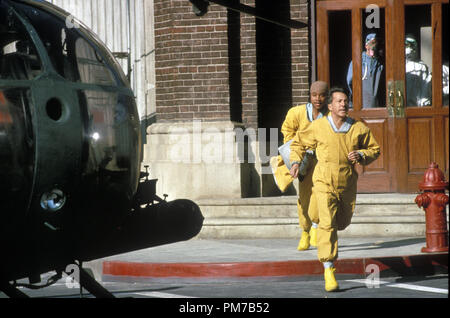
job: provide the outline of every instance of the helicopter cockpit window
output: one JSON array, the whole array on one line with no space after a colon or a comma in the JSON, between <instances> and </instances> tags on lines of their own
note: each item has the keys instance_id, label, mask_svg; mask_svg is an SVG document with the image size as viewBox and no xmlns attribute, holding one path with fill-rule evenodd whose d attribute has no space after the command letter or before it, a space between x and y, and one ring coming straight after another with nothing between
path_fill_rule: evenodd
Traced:
<instances>
[{"instance_id":1,"label":"helicopter cockpit window","mask_svg":"<svg viewBox=\"0 0 450 318\"><path fill-rule=\"evenodd\" d=\"M51 62L56 72L65 78L70 81L100 85L117 86L115 75L109 66L103 59L99 51L92 46L82 35L78 28L71 24L66 23L66 20L41 10L21 4L15 4L34 27L46 49Z\"/></svg>"},{"instance_id":2,"label":"helicopter cockpit window","mask_svg":"<svg viewBox=\"0 0 450 318\"><path fill-rule=\"evenodd\" d=\"M33 132L30 125L29 102L29 90L26 88L4 88L3 86L0 90L0 192L0 211L9 211L4 215L9 217L16 211L20 211L24 209L28 201L28 197L31 191L33 177L34 155L34 147Z\"/></svg>"},{"instance_id":3,"label":"helicopter cockpit window","mask_svg":"<svg viewBox=\"0 0 450 318\"><path fill-rule=\"evenodd\" d=\"M81 81L85 83L97 84L110 86L115 85L113 74L111 72L106 66L98 52L92 48L92 47L87 41L82 38L78 38L75 43L75 49L78 69L80 76Z\"/></svg>"},{"instance_id":4,"label":"helicopter cockpit window","mask_svg":"<svg viewBox=\"0 0 450 318\"><path fill-rule=\"evenodd\" d=\"M41 63L35 47L24 28L23 24L19 21L14 12L5 8L3 3L0 3L0 79L17 80L31 80L41 73Z\"/></svg>"}]
</instances>

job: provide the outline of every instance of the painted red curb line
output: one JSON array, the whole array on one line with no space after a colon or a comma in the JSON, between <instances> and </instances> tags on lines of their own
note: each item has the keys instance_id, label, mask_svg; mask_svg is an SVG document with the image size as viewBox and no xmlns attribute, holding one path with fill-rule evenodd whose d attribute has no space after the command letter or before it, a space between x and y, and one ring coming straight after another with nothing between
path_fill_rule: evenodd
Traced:
<instances>
[{"instance_id":1,"label":"painted red curb line","mask_svg":"<svg viewBox=\"0 0 450 318\"><path fill-rule=\"evenodd\" d=\"M116 276L166 278L173 277L184 278L199 278L252 277L285 276L317 275L323 273L323 265L317 260L309 260L295 261L242 262L218 263L143 263L116 261L107 261L103 262L103 275ZM435 254L369 258L349 259L338 260L335 265L339 274L358 274L365 275L368 264L373 264L377 265L380 271L392 270L399 274L406 273L419 269L428 269L438 267L448 269L448 253Z\"/></svg>"}]
</instances>

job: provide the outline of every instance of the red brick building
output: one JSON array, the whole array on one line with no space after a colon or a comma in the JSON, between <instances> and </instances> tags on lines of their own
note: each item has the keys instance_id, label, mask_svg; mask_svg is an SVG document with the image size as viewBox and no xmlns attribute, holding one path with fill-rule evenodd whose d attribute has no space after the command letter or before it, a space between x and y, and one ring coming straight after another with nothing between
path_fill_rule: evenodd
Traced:
<instances>
[{"instance_id":1,"label":"red brick building","mask_svg":"<svg viewBox=\"0 0 450 318\"><path fill-rule=\"evenodd\" d=\"M199 145L194 136L205 130L218 129L220 133L204 136L203 142L215 136L220 146L220 135L224 136L230 127L246 130L261 128L279 128L289 107L307 101L309 84L317 78L328 82L330 86L340 86L353 91L351 116L364 122L370 127L381 147L381 157L368 167L357 167L359 175L358 192L414 192L430 162L436 161L447 176L449 171L448 104L448 0L366 0L265 1L211 0L207 13L198 17L192 12L191 1L185 0L163 1L155 0L154 12L155 16L156 103L157 125L150 128L150 134L162 152L152 156L158 149L149 149L150 162L173 162L173 158L163 157L171 147L168 141L171 129L193 121L202 123L201 129L184 127L193 137L182 141L186 144ZM256 157L256 161L237 161L234 166L219 165L221 182L216 181L217 164L204 171L198 166L189 166L186 159L182 171L197 171L184 181L190 185L188 191L180 191L180 195L191 195L197 189L207 188L192 196L260 196L276 194L270 184L272 176L263 169L267 163L264 151L267 139L259 133L258 141L250 140L249 153ZM384 64L382 93L387 97L375 108L362 108L362 75L361 54L365 47L364 40L369 33L377 33L380 41L379 53ZM405 38L410 33L418 39L419 57L425 61L432 77L429 106L413 105L408 102L409 75L405 57ZM241 8L246 5L254 10L260 18L215 4L219 3ZM306 22L307 27L298 29L267 22L264 18L294 26L296 21ZM354 64L352 89L346 82L349 62ZM191 154L198 154L200 147L191 146ZM213 188L227 183L231 188ZM167 164L156 168L173 169ZM197 179L201 170L205 177ZM178 143L172 136L172 143ZM167 191L174 189L167 185Z\"/></svg>"},{"instance_id":2,"label":"red brick building","mask_svg":"<svg viewBox=\"0 0 450 318\"><path fill-rule=\"evenodd\" d=\"M231 120L255 127L279 127L281 117L291 105L306 101L310 74L309 59L309 28L297 29L290 29L258 19L250 15L229 10L222 6L211 3L206 14L201 17L194 15L191 4L188 0L159 1L154 4L155 25L156 95L156 101L158 121L183 121L195 119L210 120ZM242 1L268 15L275 13L275 18L282 19L290 18L307 22L309 9L306 1Z\"/></svg>"},{"instance_id":3,"label":"red brick building","mask_svg":"<svg viewBox=\"0 0 450 318\"><path fill-rule=\"evenodd\" d=\"M292 105L307 102L311 77L310 27L292 28L265 21L252 15L228 9L223 6L210 3L207 13L202 16L195 15L190 1L184 0L163 1L154 0L155 38L156 106L157 125L150 126L150 134L155 138L167 135L167 129L179 125L188 125L194 121L215 127L229 126L238 127L244 130L250 128L280 128L286 113ZM236 5L242 4L254 7L259 15L288 24L293 20L308 23L311 9L306 0L254 1L241 1L227 1ZM265 177L260 170L268 162L256 162L252 169L255 173L245 172L231 178L238 188L242 186L242 179L248 178L248 174L253 174L251 189L229 192L241 196L258 196L270 190L263 190ZM204 179L191 186L195 188L208 188L213 180ZM211 196L219 195L229 196L222 191L216 193L212 190ZM151 156L151 165L162 159ZM190 192L181 191L177 194L189 196ZM186 163L185 169L197 169ZM173 189L162 187L166 191L173 193ZM154 140L159 145L164 142ZM161 129L165 131L161 136ZM161 166L155 167L159 171ZM168 179L161 174L161 178Z\"/></svg>"}]
</instances>

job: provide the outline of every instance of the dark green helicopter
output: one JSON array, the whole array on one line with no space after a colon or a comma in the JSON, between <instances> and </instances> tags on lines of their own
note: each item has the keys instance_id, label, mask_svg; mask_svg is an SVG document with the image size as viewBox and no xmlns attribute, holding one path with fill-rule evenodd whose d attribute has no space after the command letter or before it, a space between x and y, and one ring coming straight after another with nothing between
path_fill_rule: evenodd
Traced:
<instances>
[{"instance_id":1,"label":"dark green helicopter","mask_svg":"<svg viewBox=\"0 0 450 318\"><path fill-rule=\"evenodd\" d=\"M80 284L94 295L102 297L113 297L82 269L83 262L125 252L189 239L198 234L202 226L203 217L198 206L190 200L176 200L168 202L155 195L156 180L148 178L148 172L141 172L142 156L141 129L133 92L125 75L109 50L90 30L78 22L74 29L71 14L47 2L38 0L0 0L0 237L2 256L0 263L0 290L12 297L26 296L18 287L18 280L29 278L29 288L43 287L57 280L71 263L80 267ZM40 285L40 274L55 270L56 274L51 281Z\"/></svg>"}]
</instances>

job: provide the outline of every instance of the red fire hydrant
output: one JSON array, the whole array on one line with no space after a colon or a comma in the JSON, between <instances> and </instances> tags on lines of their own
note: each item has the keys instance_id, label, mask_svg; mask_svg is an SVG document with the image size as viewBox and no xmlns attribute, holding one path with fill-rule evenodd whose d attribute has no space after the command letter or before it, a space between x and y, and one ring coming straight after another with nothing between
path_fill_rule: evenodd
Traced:
<instances>
[{"instance_id":1,"label":"red fire hydrant","mask_svg":"<svg viewBox=\"0 0 450 318\"><path fill-rule=\"evenodd\" d=\"M448 235L446 215L446 205L449 204L449 197L445 194L445 190L449 187L449 183L446 181L443 173L435 162L433 162L426 171L422 181L419 185L419 189L424 192L420 194L416 197L415 202L418 206L424 208L426 216L426 247L422 248L421 252L444 252L448 251Z\"/></svg>"}]
</instances>

